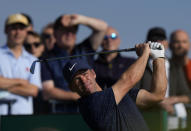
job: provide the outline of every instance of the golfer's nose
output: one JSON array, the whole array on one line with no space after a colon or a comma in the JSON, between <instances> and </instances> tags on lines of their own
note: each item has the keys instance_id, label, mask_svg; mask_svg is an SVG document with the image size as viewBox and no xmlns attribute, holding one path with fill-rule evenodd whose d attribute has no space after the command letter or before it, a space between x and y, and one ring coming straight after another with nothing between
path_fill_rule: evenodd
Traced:
<instances>
[{"instance_id":1,"label":"golfer's nose","mask_svg":"<svg viewBox=\"0 0 191 131\"><path fill-rule=\"evenodd\" d=\"M85 76L81 75L80 78L83 83L85 83L86 80Z\"/></svg>"}]
</instances>

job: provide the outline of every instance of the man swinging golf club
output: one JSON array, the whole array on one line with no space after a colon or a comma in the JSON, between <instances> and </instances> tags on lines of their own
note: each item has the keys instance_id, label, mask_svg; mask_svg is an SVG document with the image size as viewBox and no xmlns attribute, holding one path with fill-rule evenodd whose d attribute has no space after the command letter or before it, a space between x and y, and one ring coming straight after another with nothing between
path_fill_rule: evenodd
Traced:
<instances>
[{"instance_id":1,"label":"man swinging golf club","mask_svg":"<svg viewBox=\"0 0 191 131\"><path fill-rule=\"evenodd\" d=\"M164 47L159 43L146 43L142 44L136 45L136 52L139 57L135 63L126 70L118 81L113 86L102 91L99 85L95 82L96 75L93 69L91 69L89 65L82 61L77 60L73 59L68 62L64 68L63 72L65 76L65 78L69 81L71 90L77 92L81 97L78 102L79 102L80 112L86 122L92 130L101 131L144 131L148 129L141 115L136 106L136 105L143 108L154 105L163 100L165 94L167 83L165 70L164 51ZM136 83L140 80L144 72L149 56L153 57L153 65L152 88L151 93L143 89L139 89L133 88Z\"/></svg>"}]
</instances>

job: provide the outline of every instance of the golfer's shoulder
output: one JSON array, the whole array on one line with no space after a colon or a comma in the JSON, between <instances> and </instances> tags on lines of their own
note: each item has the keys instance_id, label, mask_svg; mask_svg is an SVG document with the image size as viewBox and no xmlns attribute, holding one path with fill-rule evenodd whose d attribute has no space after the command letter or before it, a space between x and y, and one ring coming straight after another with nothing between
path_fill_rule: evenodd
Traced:
<instances>
[{"instance_id":1,"label":"golfer's shoulder","mask_svg":"<svg viewBox=\"0 0 191 131\"><path fill-rule=\"evenodd\" d=\"M107 100L112 98L112 95L114 98L114 94L112 88L109 88L105 89L106 90L96 92L89 95L81 98L80 101L80 102L84 101L88 102L86 101L93 102L93 103L99 101L100 102L107 101Z\"/></svg>"}]
</instances>

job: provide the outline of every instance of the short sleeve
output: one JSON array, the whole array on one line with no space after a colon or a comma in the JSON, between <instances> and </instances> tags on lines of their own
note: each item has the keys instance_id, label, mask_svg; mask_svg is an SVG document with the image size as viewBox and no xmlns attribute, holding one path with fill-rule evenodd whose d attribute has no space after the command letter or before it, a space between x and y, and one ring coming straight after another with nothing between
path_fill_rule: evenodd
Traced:
<instances>
[{"instance_id":1,"label":"short sleeve","mask_svg":"<svg viewBox=\"0 0 191 131\"><path fill-rule=\"evenodd\" d=\"M93 50L92 45L90 41L90 38L88 38L86 39L80 43L77 47L78 48L82 48L87 52L93 52L96 50Z\"/></svg>"},{"instance_id":2,"label":"short sleeve","mask_svg":"<svg viewBox=\"0 0 191 131\"><path fill-rule=\"evenodd\" d=\"M41 62L41 76L42 82L46 81L47 80L53 80L50 69L48 67L47 63L43 62L42 64Z\"/></svg>"},{"instance_id":3,"label":"short sleeve","mask_svg":"<svg viewBox=\"0 0 191 131\"><path fill-rule=\"evenodd\" d=\"M133 99L134 102L136 102L137 95L139 91L139 89L134 87L135 88L133 88L128 92L129 96Z\"/></svg>"}]
</instances>

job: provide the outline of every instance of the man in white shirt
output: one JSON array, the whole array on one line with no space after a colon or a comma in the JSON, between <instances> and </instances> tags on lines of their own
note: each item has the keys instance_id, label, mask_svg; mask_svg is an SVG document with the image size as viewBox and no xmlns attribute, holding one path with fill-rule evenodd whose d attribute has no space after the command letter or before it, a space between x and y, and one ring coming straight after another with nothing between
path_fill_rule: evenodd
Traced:
<instances>
[{"instance_id":1,"label":"man in white shirt","mask_svg":"<svg viewBox=\"0 0 191 131\"><path fill-rule=\"evenodd\" d=\"M34 97L38 95L38 90L41 86L40 71L40 65L37 65L37 70L36 70L34 75L30 74L30 67L32 63L36 58L28 53L27 52L23 47L23 45L25 38L27 34L27 30L26 29L29 24L29 23L26 17L21 14L13 14L8 17L5 23L5 33L7 37L7 40L6 45L0 48L0 57L1 61L0 66L0 99L12 100L13 99L17 101L15 103L11 105L11 108L10 113L15 115L22 114L31 114L33 113L33 109L32 96ZM0 114L3 115L7 115L8 113L8 105L6 104L0 104Z\"/></svg>"}]
</instances>

